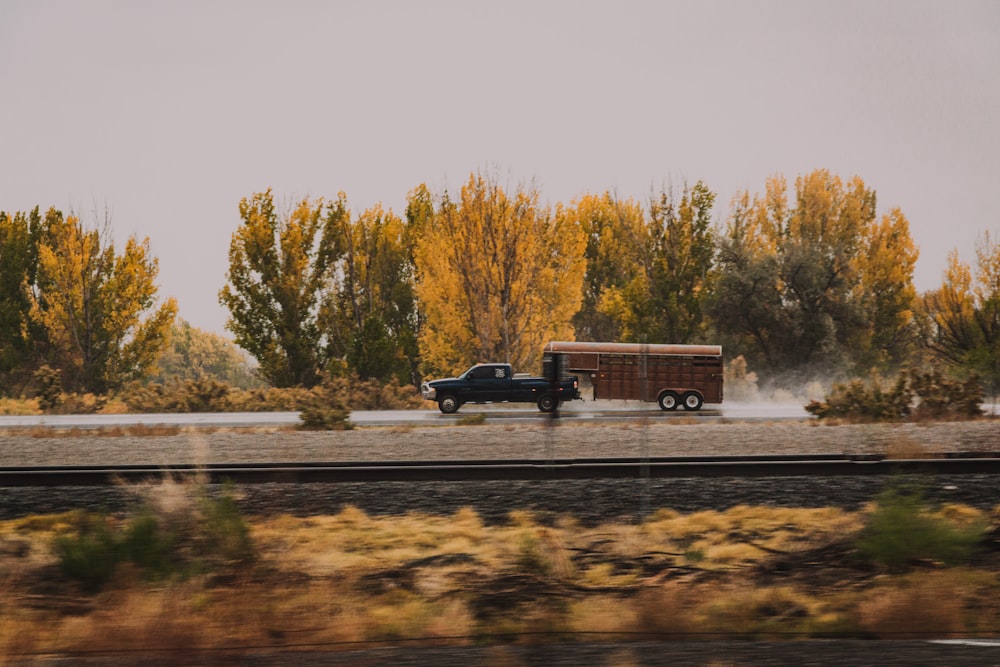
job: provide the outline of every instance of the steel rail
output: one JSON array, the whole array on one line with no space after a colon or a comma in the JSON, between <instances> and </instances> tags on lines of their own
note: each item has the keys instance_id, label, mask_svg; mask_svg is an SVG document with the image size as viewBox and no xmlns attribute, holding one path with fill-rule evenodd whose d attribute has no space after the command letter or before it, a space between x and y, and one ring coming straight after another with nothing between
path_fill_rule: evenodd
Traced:
<instances>
[{"instance_id":1,"label":"steel rail","mask_svg":"<svg viewBox=\"0 0 1000 667\"><path fill-rule=\"evenodd\" d=\"M96 465L14 467L0 468L0 487L24 487L97 486L164 478L199 478L209 483L261 484L266 483L310 483L523 480L539 480L711 477L780 477L912 474L1000 474L1000 456L995 454L955 453L920 459L888 459L875 455L819 455L735 457L731 456L697 457L486 460L462 461L340 462L291 462L148 465L140 464L106 466Z\"/></svg>"}]
</instances>

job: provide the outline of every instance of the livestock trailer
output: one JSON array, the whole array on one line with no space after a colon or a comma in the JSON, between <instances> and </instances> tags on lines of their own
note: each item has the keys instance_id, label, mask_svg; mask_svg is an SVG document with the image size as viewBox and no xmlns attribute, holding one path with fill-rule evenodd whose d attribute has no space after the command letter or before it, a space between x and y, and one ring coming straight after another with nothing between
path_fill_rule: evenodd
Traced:
<instances>
[{"instance_id":1,"label":"livestock trailer","mask_svg":"<svg viewBox=\"0 0 1000 667\"><path fill-rule=\"evenodd\" d=\"M561 371L589 377L593 390L593 399L618 399L657 402L662 410L675 410L680 404L687 410L699 410L705 402L714 404L723 402L723 360L722 347L717 345L648 344L600 342L548 342L543 350L546 355L557 353L561 356Z\"/></svg>"}]
</instances>

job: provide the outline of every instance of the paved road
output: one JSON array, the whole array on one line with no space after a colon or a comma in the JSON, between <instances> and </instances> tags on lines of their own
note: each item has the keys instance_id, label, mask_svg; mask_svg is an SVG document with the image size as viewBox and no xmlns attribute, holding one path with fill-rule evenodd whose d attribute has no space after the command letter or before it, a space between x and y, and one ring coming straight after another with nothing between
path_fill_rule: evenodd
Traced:
<instances>
[{"instance_id":1,"label":"paved road","mask_svg":"<svg viewBox=\"0 0 1000 667\"><path fill-rule=\"evenodd\" d=\"M654 405L637 402L577 401L561 407L559 419L600 423L646 419L653 420L755 421L812 420L800 402L762 403L727 403L717 406L709 406L697 412L663 412ZM239 412L235 413L170 413L99 415L0 416L0 428L27 428L41 426L61 428L94 428L139 425L173 425L185 427L250 427L289 426L299 423L299 412ZM465 405L457 414L443 415L435 409L413 410L353 411L349 417L356 426L449 425L471 414L483 414L488 423L544 423L549 417L533 407L499 404L495 405ZM983 405L985 411L1000 416L1000 405Z\"/></svg>"},{"instance_id":2,"label":"paved road","mask_svg":"<svg viewBox=\"0 0 1000 667\"><path fill-rule=\"evenodd\" d=\"M292 425L299 423L299 412L241 412L237 413L174 413L86 415L0 416L0 428L21 428L43 426L62 428L92 428L139 425L164 425L218 427L258 427ZM719 406L708 406L699 412L663 412L653 404L634 402L591 402L577 401L562 408L559 413L560 419L602 422L643 419L693 419L715 421L722 419L739 420L794 420L811 418L800 403L768 403L752 404L730 403ZM533 407L500 405L466 405L456 414L446 416L435 409L413 410L353 411L349 418L358 426L427 425L446 425L457 421L470 414L483 414L489 423L541 423L550 418Z\"/></svg>"}]
</instances>

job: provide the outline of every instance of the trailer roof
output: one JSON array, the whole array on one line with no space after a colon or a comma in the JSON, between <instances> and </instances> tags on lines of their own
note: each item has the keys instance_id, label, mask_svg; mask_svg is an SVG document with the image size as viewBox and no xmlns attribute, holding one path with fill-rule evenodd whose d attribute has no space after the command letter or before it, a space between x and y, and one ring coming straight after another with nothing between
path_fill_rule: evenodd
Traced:
<instances>
[{"instance_id":1,"label":"trailer roof","mask_svg":"<svg viewBox=\"0 0 1000 667\"><path fill-rule=\"evenodd\" d=\"M697 356L714 356L719 357L723 354L721 345L654 344L603 342L582 342L555 341L545 344L544 352L592 353L623 354L672 355Z\"/></svg>"}]
</instances>

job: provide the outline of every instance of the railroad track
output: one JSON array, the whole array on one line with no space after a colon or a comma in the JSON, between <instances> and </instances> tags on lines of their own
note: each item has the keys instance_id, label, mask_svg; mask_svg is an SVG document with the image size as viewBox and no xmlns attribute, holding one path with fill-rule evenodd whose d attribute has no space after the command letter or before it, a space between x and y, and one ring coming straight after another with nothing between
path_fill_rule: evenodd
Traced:
<instances>
[{"instance_id":1,"label":"railroad track","mask_svg":"<svg viewBox=\"0 0 1000 667\"><path fill-rule=\"evenodd\" d=\"M824 477L905 474L958 475L1000 475L1000 453L943 453L918 459L888 459L879 455L797 455L625 458L370 462L305 462L239 463L96 466L92 465L12 467L0 468L0 488L29 487L101 486L167 477L182 478L200 478L210 483L232 482L238 484L433 481L528 480L548 481L561 480L718 477L746 478L763 477Z\"/></svg>"}]
</instances>

